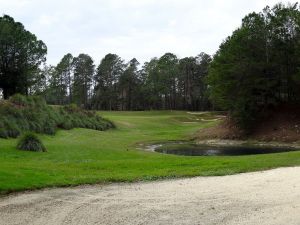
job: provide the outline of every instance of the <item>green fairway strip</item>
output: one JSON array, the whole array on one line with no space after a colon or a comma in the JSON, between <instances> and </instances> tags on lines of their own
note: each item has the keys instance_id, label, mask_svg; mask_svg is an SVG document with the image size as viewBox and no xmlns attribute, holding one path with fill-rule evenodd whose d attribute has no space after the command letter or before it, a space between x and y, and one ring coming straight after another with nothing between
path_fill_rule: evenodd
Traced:
<instances>
[{"instance_id":1,"label":"green fairway strip","mask_svg":"<svg viewBox=\"0 0 300 225\"><path fill-rule=\"evenodd\" d=\"M190 157L167 155L139 150L137 148L137 143L146 143L170 140L180 140L187 139L200 128L215 125L215 121L201 120L201 118L210 118L214 115L203 114L197 115L176 111L155 111L151 112L98 112L104 117L111 120L117 125L117 129L112 129L104 132L86 129L74 129L69 131L59 130L55 136L40 135L48 151L45 153L23 152L16 149L16 139L0 139L0 193L47 187L100 183L105 182L148 180L164 178L199 176L224 175L261 170L284 166L291 166L300 165L300 152L293 152L277 154L227 157Z\"/></svg>"}]
</instances>

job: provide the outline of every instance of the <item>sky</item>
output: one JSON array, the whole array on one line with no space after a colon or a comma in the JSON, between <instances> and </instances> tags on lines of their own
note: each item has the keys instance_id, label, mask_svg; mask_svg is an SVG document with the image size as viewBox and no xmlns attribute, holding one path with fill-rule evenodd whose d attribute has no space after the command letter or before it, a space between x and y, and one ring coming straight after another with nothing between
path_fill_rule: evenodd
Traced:
<instances>
[{"instance_id":1,"label":"sky","mask_svg":"<svg viewBox=\"0 0 300 225\"><path fill-rule=\"evenodd\" d=\"M65 54L70 53L75 56L81 53L89 54L94 60L97 65L107 53L117 54L127 61L135 57L141 64L155 57L159 57L168 52L172 52L180 58L197 55L202 52L214 54L223 40L240 26L242 18L247 14L254 11L259 12L267 5L272 6L279 2L279 0L47 0L0 0L0 13L12 16L15 20L24 24L25 28L34 34L48 46L47 64L56 65ZM282 0L283 3L294 2Z\"/></svg>"}]
</instances>

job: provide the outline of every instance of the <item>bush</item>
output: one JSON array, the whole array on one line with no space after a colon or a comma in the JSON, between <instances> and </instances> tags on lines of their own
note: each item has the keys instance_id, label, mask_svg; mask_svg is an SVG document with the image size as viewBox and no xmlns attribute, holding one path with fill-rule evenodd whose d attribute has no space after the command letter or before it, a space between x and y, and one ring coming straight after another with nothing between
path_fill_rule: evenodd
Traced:
<instances>
[{"instance_id":1,"label":"bush","mask_svg":"<svg viewBox=\"0 0 300 225\"><path fill-rule=\"evenodd\" d=\"M41 133L53 135L55 134L57 128L60 128L68 130L76 127L79 128L86 128L100 130L105 130L114 127L111 122L100 117L95 111L87 111L73 104L65 106L50 106L41 98L37 96L24 96L17 94L6 101L0 101L0 138L7 138L11 137L15 138L23 132L29 131L37 133Z\"/></svg>"},{"instance_id":2,"label":"bush","mask_svg":"<svg viewBox=\"0 0 300 225\"><path fill-rule=\"evenodd\" d=\"M19 136L20 134L20 130L17 125L14 121L10 121L12 122L7 122L6 125L6 132L9 138L10 137L15 138Z\"/></svg>"},{"instance_id":3,"label":"bush","mask_svg":"<svg viewBox=\"0 0 300 225\"><path fill-rule=\"evenodd\" d=\"M3 129L5 128L0 128L0 138L8 138L9 136L7 130Z\"/></svg>"},{"instance_id":4,"label":"bush","mask_svg":"<svg viewBox=\"0 0 300 225\"><path fill-rule=\"evenodd\" d=\"M41 152L45 152L46 150L46 149L40 139L33 133L25 133L24 136L23 135L18 143L17 148L20 150L28 151Z\"/></svg>"},{"instance_id":5,"label":"bush","mask_svg":"<svg viewBox=\"0 0 300 225\"><path fill-rule=\"evenodd\" d=\"M16 105L20 106L24 106L28 104L28 101L25 96L24 96L20 94L16 94L12 96L11 96L9 100L10 102L15 104Z\"/></svg>"},{"instance_id":6,"label":"bush","mask_svg":"<svg viewBox=\"0 0 300 225\"><path fill-rule=\"evenodd\" d=\"M44 125L43 129L43 133L51 135L54 135L56 132L56 124L52 121L47 121Z\"/></svg>"},{"instance_id":7,"label":"bush","mask_svg":"<svg viewBox=\"0 0 300 225\"><path fill-rule=\"evenodd\" d=\"M67 121L63 121L59 126L61 128L67 130L69 130L73 128L73 125L71 121L69 120L65 120Z\"/></svg>"}]
</instances>

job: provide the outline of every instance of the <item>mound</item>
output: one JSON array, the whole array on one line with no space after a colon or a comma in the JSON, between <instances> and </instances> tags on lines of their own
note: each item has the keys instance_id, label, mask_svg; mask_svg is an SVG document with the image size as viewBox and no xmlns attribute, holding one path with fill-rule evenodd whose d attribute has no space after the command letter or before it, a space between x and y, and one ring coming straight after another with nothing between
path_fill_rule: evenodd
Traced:
<instances>
[{"instance_id":1,"label":"mound","mask_svg":"<svg viewBox=\"0 0 300 225\"><path fill-rule=\"evenodd\" d=\"M258 122L254 129L251 133L247 135L242 131L237 128L237 127L228 117L216 126L201 130L196 134L196 139L204 140L205 139L253 139L261 141L268 141L289 142L300 141L300 106L282 105L276 108L273 113L270 113L269 116Z\"/></svg>"},{"instance_id":2,"label":"mound","mask_svg":"<svg viewBox=\"0 0 300 225\"><path fill-rule=\"evenodd\" d=\"M49 106L42 98L35 96L26 97L21 95L14 95L9 100L0 102L0 137L4 138L8 138L10 137L15 138L25 131L30 131L38 133L55 134L57 128L67 129L78 128L86 128L98 130L105 130L114 127L113 123L102 118L93 111L87 111L80 108L75 105L70 105L61 107L55 106Z\"/></svg>"}]
</instances>

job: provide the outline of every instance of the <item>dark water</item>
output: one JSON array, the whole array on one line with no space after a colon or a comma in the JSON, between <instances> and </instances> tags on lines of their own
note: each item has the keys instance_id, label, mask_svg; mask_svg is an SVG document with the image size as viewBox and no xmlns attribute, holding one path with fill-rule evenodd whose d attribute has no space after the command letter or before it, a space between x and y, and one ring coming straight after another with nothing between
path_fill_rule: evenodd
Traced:
<instances>
[{"instance_id":1,"label":"dark water","mask_svg":"<svg viewBox=\"0 0 300 225\"><path fill-rule=\"evenodd\" d=\"M185 144L181 146L179 145L174 145L172 148L172 145L162 146L154 150L157 152L168 154L182 155L189 156L228 156L249 155L264 154L277 153L295 151L298 149L287 147L265 147L249 146L243 147L245 146L234 146L218 147L201 145L191 144Z\"/></svg>"}]
</instances>

